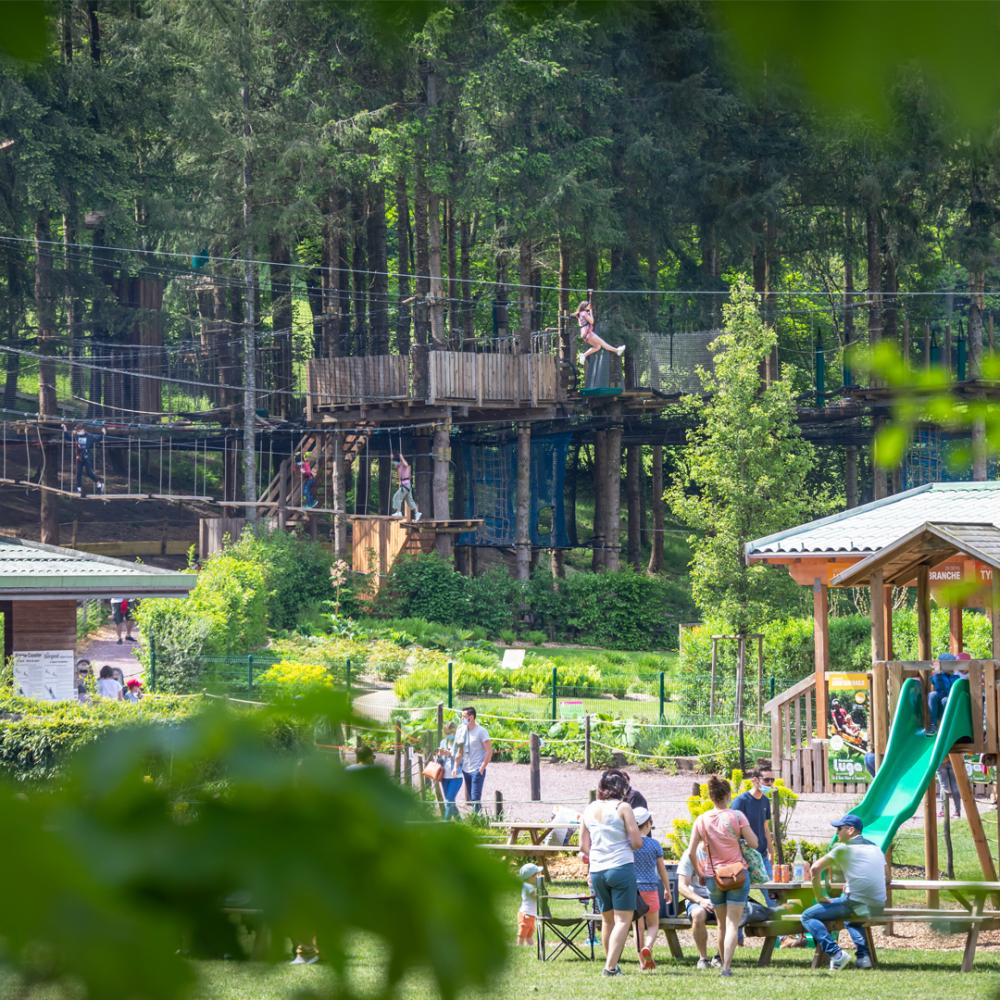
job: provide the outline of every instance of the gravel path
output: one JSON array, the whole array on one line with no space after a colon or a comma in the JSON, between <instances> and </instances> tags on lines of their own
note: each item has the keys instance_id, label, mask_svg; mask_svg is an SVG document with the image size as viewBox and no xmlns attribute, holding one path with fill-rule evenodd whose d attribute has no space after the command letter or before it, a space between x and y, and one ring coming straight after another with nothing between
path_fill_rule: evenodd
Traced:
<instances>
[{"instance_id":1,"label":"gravel path","mask_svg":"<svg viewBox=\"0 0 1000 1000\"><path fill-rule=\"evenodd\" d=\"M78 653L77 659L85 658L91 661L93 671L96 675L102 666L107 665L120 668L126 680L142 676L143 667L134 654L138 643L131 643L126 640L119 646L114 624L109 624L101 627L87 640ZM133 635L138 637L138 630L133 625Z\"/></svg>"}]
</instances>

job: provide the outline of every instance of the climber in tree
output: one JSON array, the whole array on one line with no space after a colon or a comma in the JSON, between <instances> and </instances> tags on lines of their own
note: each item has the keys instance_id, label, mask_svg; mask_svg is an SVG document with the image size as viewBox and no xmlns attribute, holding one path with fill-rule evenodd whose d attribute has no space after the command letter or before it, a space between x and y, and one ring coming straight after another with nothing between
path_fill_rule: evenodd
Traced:
<instances>
[{"instance_id":1,"label":"climber in tree","mask_svg":"<svg viewBox=\"0 0 1000 1000\"><path fill-rule=\"evenodd\" d=\"M302 487L303 507L312 508L318 506L315 497L315 472L311 463L312 452L304 452L297 455L295 464L302 477Z\"/></svg>"},{"instance_id":2,"label":"climber in tree","mask_svg":"<svg viewBox=\"0 0 1000 1000\"><path fill-rule=\"evenodd\" d=\"M83 425L77 425L74 430L72 436L74 450L76 491L78 495L83 496L83 480L85 473L95 485L96 493L104 493L104 482L99 479L94 471L91 451L94 441L94 435L88 432ZM65 435L67 429L64 423L62 427Z\"/></svg>"},{"instance_id":3,"label":"climber in tree","mask_svg":"<svg viewBox=\"0 0 1000 1000\"><path fill-rule=\"evenodd\" d=\"M392 501L394 517L403 517L402 506L405 500L412 513L414 521L420 521L421 515L414 498L412 490L412 476L411 467L401 452L396 464L399 486L394 495Z\"/></svg>"},{"instance_id":4,"label":"climber in tree","mask_svg":"<svg viewBox=\"0 0 1000 1000\"><path fill-rule=\"evenodd\" d=\"M588 299L580 303L574 314L578 321L581 337L589 348L581 355L581 359L584 363L589 356L598 352L602 349L621 357L625 350L625 344L614 348L596 334L592 297L592 290L588 290Z\"/></svg>"}]
</instances>

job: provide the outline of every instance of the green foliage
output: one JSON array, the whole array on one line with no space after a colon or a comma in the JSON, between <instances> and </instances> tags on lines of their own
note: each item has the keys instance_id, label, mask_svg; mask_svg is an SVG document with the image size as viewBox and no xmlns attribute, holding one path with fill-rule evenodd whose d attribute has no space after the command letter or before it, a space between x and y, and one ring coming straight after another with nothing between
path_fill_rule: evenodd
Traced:
<instances>
[{"instance_id":1,"label":"green foliage","mask_svg":"<svg viewBox=\"0 0 1000 1000\"><path fill-rule=\"evenodd\" d=\"M199 699L149 693L136 704L97 698L86 704L75 702L45 702L8 696L0 697L0 715L4 720L0 733L0 769L9 779L20 782L47 782L61 773L75 753L84 746L115 730L140 724L178 722L191 716L202 707Z\"/></svg>"},{"instance_id":2,"label":"green foliage","mask_svg":"<svg viewBox=\"0 0 1000 1000\"><path fill-rule=\"evenodd\" d=\"M467 622L476 624L483 628L491 635L497 635L503 630L513 628L519 609L524 601L524 587L510 576L503 567L492 567L483 574L467 580ZM546 640L543 634L541 641Z\"/></svg>"},{"instance_id":3,"label":"green foliage","mask_svg":"<svg viewBox=\"0 0 1000 1000\"><path fill-rule=\"evenodd\" d=\"M796 423L796 406L790 378L781 378L761 388L760 367L776 348L776 332L762 323L754 290L742 279L735 284L724 312L724 331L713 343L714 370L698 372L707 398L691 397L687 406L697 423L681 456L679 474L664 496L678 518L700 534L690 539L694 550L691 579L694 599L704 616L722 617L734 632L750 632L775 616L796 586L783 571L743 563L743 549L746 542L802 521L820 506L806 484L815 459L812 446L803 440Z\"/></svg>"},{"instance_id":4,"label":"green foliage","mask_svg":"<svg viewBox=\"0 0 1000 1000\"><path fill-rule=\"evenodd\" d=\"M223 908L227 900L255 909L275 944L268 958L287 963L283 941L318 941L329 967L342 970L360 935L370 935L384 952L379 996L393 997L402 979L419 968L444 998L467 988L486 988L503 966L507 935L499 904L514 884L505 867L479 849L475 838L458 824L422 824L419 801L378 769L350 773L328 756L297 746L293 752L276 751L272 734L281 724L309 730L321 719L334 725L345 718L343 703L305 701L295 717L285 709L251 713L216 711L174 726L151 726L118 731L79 754L59 784L44 795L24 795L0 783L0 821L8 837L6 889L19 903L0 914L6 966L34 984L94 997L141 996L154 1000L177 1000L191 995L193 971L188 955L250 957L238 924ZM351 998L364 994L349 974L321 995ZM129 961L108 961L107 941ZM337 837L328 836L331 815L343 825ZM396 919L386 922L383 900L391 900Z\"/></svg>"},{"instance_id":5,"label":"green foliage","mask_svg":"<svg viewBox=\"0 0 1000 1000\"><path fill-rule=\"evenodd\" d=\"M450 564L435 554L415 556L397 560L380 590L377 605L380 611L390 617L421 617L433 621L451 624L465 624L471 619L465 578L454 570Z\"/></svg>"},{"instance_id":6,"label":"green foliage","mask_svg":"<svg viewBox=\"0 0 1000 1000\"><path fill-rule=\"evenodd\" d=\"M189 612L184 600L146 599L139 603L135 616L138 626L148 641L137 648L137 654L149 677L152 664L151 653L155 646L155 681L158 689L167 692L187 692L195 689L201 672L202 660L212 632L212 622Z\"/></svg>"}]
</instances>

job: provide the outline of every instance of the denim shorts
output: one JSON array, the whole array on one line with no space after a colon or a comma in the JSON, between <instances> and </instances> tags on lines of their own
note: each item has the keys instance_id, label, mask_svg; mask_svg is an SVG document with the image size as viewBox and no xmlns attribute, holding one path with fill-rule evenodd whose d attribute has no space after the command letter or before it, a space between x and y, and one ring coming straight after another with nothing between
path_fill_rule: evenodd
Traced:
<instances>
[{"instance_id":1,"label":"denim shorts","mask_svg":"<svg viewBox=\"0 0 1000 1000\"><path fill-rule=\"evenodd\" d=\"M612 910L635 911L637 888L634 863L630 863L590 874L591 883L602 913Z\"/></svg>"},{"instance_id":2,"label":"denim shorts","mask_svg":"<svg viewBox=\"0 0 1000 1000\"><path fill-rule=\"evenodd\" d=\"M750 888L750 881L749 872L746 872L744 882L741 888L724 891L718 888L715 878L710 875L706 880L706 885L711 900L714 906L727 905L744 905L748 899Z\"/></svg>"}]
</instances>

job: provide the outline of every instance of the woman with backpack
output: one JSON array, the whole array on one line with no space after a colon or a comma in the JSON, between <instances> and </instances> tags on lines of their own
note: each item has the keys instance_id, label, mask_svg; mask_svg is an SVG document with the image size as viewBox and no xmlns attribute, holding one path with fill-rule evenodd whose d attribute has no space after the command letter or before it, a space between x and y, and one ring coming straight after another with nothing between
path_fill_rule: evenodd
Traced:
<instances>
[{"instance_id":1,"label":"woman with backpack","mask_svg":"<svg viewBox=\"0 0 1000 1000\"><path fill-rule=\"evenodd\" d=\"M714 808L699 816L693 825L689 847L692 858L697 858L699 845L704 845L706 860L703 873L717 919L719 952L722 963L721 976L732 976L731 966L738 940L739 926L750 889L748 866L743 856L743 841L751 848L758 848L758 841L745 814L730 808L731 788L729 782L713 775L708 778L708 793Z\"/></svg>"}]
</instances>

